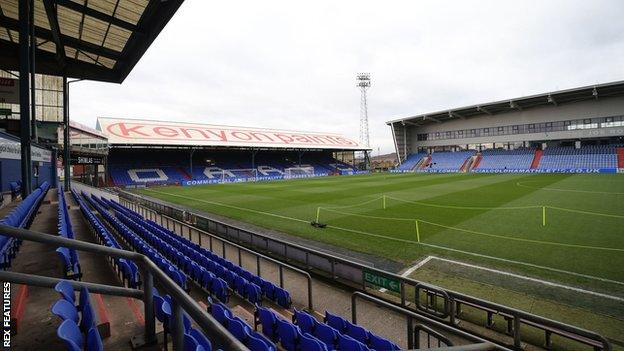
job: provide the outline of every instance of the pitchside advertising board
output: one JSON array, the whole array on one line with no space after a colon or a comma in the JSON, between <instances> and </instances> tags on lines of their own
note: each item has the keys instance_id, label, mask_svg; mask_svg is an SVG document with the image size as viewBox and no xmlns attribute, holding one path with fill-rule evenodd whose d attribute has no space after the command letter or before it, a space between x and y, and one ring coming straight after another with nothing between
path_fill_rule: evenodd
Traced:
<instances>
[{"instance_id":1,"label":"pitchside advertising board","mask_svg":"<svg viewBox=\"0 0 624 351\"><path fill-rule=\"evenodd\" d=\"M516 174L521 173L525 174L530 173L624 173L623 169L609 168L601 168L599 169L523 169L515 170L507 169L471 170L470 173L484 173L507 174ZM437 170L432 170L391 170L390 173L459 173L459 170Z\"/></svg>"},{"instance_id":2,"label":"pitchside advertising board","mask_svg":"<svg viewBox=\"0 0 624 351\"><path fill-rule=\"evenodd\" d=\"M17 160L21 159L21 146L20 142L2 137L0 135L0 159L10 159ZM31 149L32 162L51 162L52 158L52 154L51 151L39 148L40 147L33 146Z\"/></svg>"}]
</instances>

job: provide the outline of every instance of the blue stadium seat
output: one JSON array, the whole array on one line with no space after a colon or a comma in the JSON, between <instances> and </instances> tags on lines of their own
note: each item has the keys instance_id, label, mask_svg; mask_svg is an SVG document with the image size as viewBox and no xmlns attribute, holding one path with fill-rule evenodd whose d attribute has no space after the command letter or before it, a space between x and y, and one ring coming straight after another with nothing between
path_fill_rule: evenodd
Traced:
<instances>
[{"instance_id":1,"label":"blue stadium seat","mask_svg":"<svg viewBox=\"0 0 624 351\"><path fill-rule=\"evenodd\" d=\"M61 299L54 304L52 308L52 313L59 317L63 320L71 320L75 323L78 323L79 319L78 311L74 305L65 299Z\"/></svg>"},{"instance_id":2,"label":"blue stadium seat","mask_svg":"<svg viewBox=\"0 0 624 351\"><path fill-rule=\"evenodd\" d=\"M326 311L325 314L325 323L330 326L337 330L338 332L343 333L345 332L346 328L346 320L339 316L331 314L330 312Z\"/></svg>"},{"instance_id":3,"label":"blue stadium seat","mask_svg":"<svg viewBox=\"0 0 624 351\"><path fill-rule=\"evenodd\" d=\"M301 330L303 334L308 333L312 334L314 332L317 322L315 318L311 315L303 311L299 311L295 309L293 317L293 321Z\"/></svg>"},{"instance_id":4,"label":"blue stadium seat","mask_svg":"<svg viewBox=\"0 0 624 351\"><path fill-rule=\"evenodd\" d=\"M212 351L212 345L211 343L202 332L196 329L192 328L189 331L189 333L197 342L200 346L202 346L204 351Z\"/></svg>"},{"instance_id":5,"label":"blue stadium seat","mask_svg":"<svg viewBox=\"0 0 624 351\"><path fill-rule=\"evenodd\" d=\"M229 332L241 342L246 343L250 335L251 331L250 327L242 320L238 316L230 319L227 323L227 328Z\"/></svg>"},{"instance_id":6,"label":"blue stadium seat","mask_svg":"<svg viewBox=\"0 0 624 351\"><path fill-rule=\"evenodd\" d=\"M379 351L389 351L400 350L399 346L384 338L375 335L371 333L370 336L369 347L372 349Z\"/></svg>"},{"instance_id":7,"label":"blue stadium seat","mask_svg":"<svg viewBox=\"0 0 624 351\"><path fill-rule=\"evenodd\" d=\"M214 318L220 323L225 326L229 320L233 318L231 311L224 305L223 304L218 302L214 302L211 306L211 313Z\"/></svg>"},{"instance_id":8,"label":"blue stadium seat","mask_svg":"<svg viewBox=\"0 0 624 351\"><path fill-rule=\"evenodd\" d=\"M300 351L328 351L327 346L322 342L315 337L308 333L304 333L301 337L300 342Z\"/></svg>"},{"instance_id":9,"label":"blue stadium seat","mask_svg":"<svg viewBox=\"0 0 624 351\"><path fill-rule=\"evenodd\" d=\"M60 339L64 341L69 351L81 351L83 346L84 340L83 336L80 330L74 321L68 319L63 322L62 323L57 330L57 335Z\"/></svg>"},{"instance_id":10,"label":"blue stadium seat","mask_svg":"<svg viewBox=\"0 0 624 351\"><path fill-rule=\"evenodd\" d=\"M277 319L277 332L279 337L280 343L285 350L290 351L296 351L299 340L301 333L297 327L285 320Z\"/></svg>"},{"instance_id":11,"label":"blue stadium seat","mask_svg":"<svg viewBox=\"0 0 624 351\"><path fill-rule=\"evenodd\" d=\"M328 350L334 350L336 346L340 332L334 328L330 326L325 324L319 323L316 327L313 335L326 345Z\"/></svg>"},{"instance_id":12,"label":"blue stadium seat","mask_svg":"<svg viewBox=\"0 0 624 351\"><path fill-rule=\"evenodd\" d=\"M292 306L292 301L290 296L288 292L284 289L279 287L275 287L275 299L278 304L282 307L288 309Z\"/></svg>"},{"instance_id":13,"label":"blue stadium seat","mask_svg":"<svg viewBox=\"0 0 624 351\"><path fill-rule=\"evenodd\" d=\"M204 349L192 335L184 333L184 351L203 351Z\"/></svg>"},{"instance_id":14,"label":"blue stadium seat","mask_svg":"<svg viewBox=\"0 0 624 351\"><path fill-rule=\"evenodd\" d=\"M97 329L94 327L89 330L87 334L87 346L86 350L89 351L102 351L104 350L102 342L101 337Z\"/></svg>"},{"instance_id":15,"label":"blue stadium seat","mask_svg":"<svg viewBox=\"0 0 624 351\"><path fill-rule=\"evenodd\" d=\"M70 302L71 302L73 306L75 303L75 294L72 284L67 281L63 280L56 284L55 289L64 299Z\"/></svg>"},{"instance_id":16,"label":"blue stadium seat","mask_svg":"<svg viewBox=\"0 0 624 351\"><path fill-rule=\"evenodd\" d=\"M340 335L338 339L338 349L342 351L368 351L369 349L366 345L362 343L347 335Z\"/></svg>"},{"instance_id":17,"label":"blue stadium seat","mask_svg":"<svg viewBox=\"0 0 624 351\"><path fill-rule=\"evenodd\" d=\"M252 332L248 338L247 345L251 351L276 351L275 345L270 341L258 333Z\"/></svg>"},{"instance_id":18,"label":"blue stadium seat","mask_svg":"<svg viewBox=\"0 0 624 351\"><path fill-rule=\"evenodd\" d=\"M352 337L358 341L362 343L367 344L369 341L369 335L370 333L364 328L360 326L353 324L349 321L345 321L346 323L346 334Z\"/></svg>"},{"instance_id":19,"label":"blue stadium seat","mask_svg":"<svg viewBox=\"0 0 624 351\"><path fill-rule=\"evenodd\" d=\"M255 320L262 325L262 330L263 334L270 338L271 340L276 341L278 337L277 322L277 318L273 312L269 309L258 306L257 305L255 313Z\"/></svg>"}]
</instances>

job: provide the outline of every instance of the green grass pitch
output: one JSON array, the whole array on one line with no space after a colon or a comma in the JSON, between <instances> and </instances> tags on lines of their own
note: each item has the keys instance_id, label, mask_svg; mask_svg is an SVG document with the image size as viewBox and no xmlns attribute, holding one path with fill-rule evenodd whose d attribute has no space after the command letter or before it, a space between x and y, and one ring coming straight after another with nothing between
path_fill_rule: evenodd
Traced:
<instances>
[{"instance_id":1,"label":"green grass pitch","mask_svg":"<svg viewBox=\"0 0 624 351\"><path fill-rule=\"evenodd\" d=\"M207 212L225 216L263 227L398 261L407 266L428 254L466 261L603 291L623 293L624 287L624 176L601 174L544 174L540 175L512 174L501 175L485 174L374 174L370 175L314 178L283 181L142 189L140 193ZM314 228L308 223L318 216L321 223L329 224L325 229Z\"/></svg>"}]
</instances>

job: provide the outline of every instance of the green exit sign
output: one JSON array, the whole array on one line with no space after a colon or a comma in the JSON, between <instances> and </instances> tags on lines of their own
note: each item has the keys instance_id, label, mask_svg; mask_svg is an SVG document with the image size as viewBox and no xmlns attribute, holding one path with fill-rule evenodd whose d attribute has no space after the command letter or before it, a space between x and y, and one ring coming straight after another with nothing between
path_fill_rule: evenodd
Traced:
<instances>
[{"instance_id":1,"label":"green exit sign","mask_svg":"<svg viewBox=\"0 0 624 351\"><path fill-rule=\"evenodd\" d=\"M0 108L0 116L7 116L12 115L12 110L9 108Z\"/></svg>"},{"instance_id":2,"label":"green exit sign","mask_svg":"<svg viewBox=\"0 0 624 351\"><path fill-rule=\"evenodd\" d=\"M400 293L400 282L398 279L392 278L386 276L370 270L364 268L363 273L363 278L366 283L375 287L384 288L393 292Z\"/></svg>"}]
</instances>

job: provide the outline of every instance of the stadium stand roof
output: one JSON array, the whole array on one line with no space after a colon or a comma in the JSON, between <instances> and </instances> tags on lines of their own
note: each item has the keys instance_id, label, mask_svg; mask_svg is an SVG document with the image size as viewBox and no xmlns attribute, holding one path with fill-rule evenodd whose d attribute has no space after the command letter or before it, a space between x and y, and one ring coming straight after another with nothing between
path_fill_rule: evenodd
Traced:
<instances>
[{"instance_id":1,"label":"stadium stand roof","mask_svg":"<svg viewBox=\"0 0 624 351\"><path fill-rule=\"evenodd\" d=\"M111 118L99 117L96 128L106 135L111 146L177 146L259 148L292 149L320 149L343 150L367 150L368 148L361 146L355 141L342 135L333 133L307 132L261 128L239 127L193 123L158 121L148 120Z\"/></svg>"},{"instance_id":2,"label":"stadium stand roof","mask_svg":"<svg viewBox=\"0 0 624 351\"><path fill-rule=\"evenodd\" d=\"M121 83L127 76L183 2L183 0L106 0L90 1L68 0L35 0L34 17L37 48L36 57L36 73L100 81ZM9 70L19 70L19 39L18 0L3 0L0 4L0 67Z\"/></svg>"},{"instance_id":3,"label":"stadium stand roof","mask_svg":"<svg viewBox=\"0 0 624 351\"><path fill-rule=\"evenodd\" d=\"M417 126L433 123L440 123L451 120L467 118L482 115L492 115L521 110L543 106L555 106L563 104L615 96L624 95L624 81L618 81L607 83L594 85L539 94L522 97L462 107L448 110L444 110L408 117L392 120L385 123L387 124L400 123Z\"/></svg>"}]
</instances>

